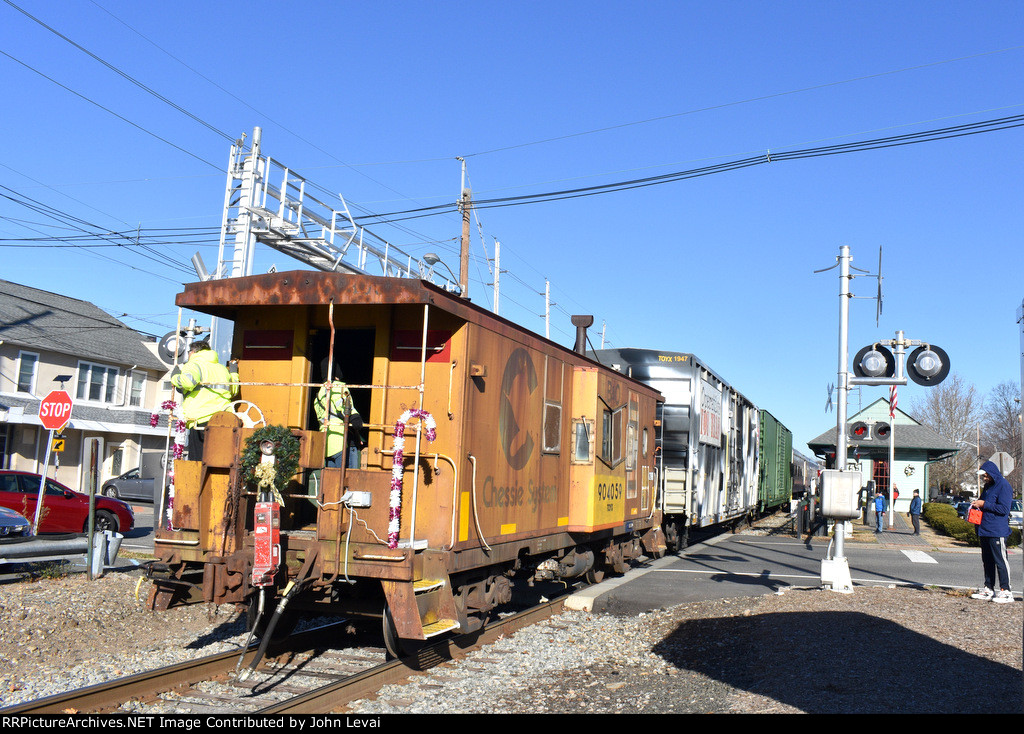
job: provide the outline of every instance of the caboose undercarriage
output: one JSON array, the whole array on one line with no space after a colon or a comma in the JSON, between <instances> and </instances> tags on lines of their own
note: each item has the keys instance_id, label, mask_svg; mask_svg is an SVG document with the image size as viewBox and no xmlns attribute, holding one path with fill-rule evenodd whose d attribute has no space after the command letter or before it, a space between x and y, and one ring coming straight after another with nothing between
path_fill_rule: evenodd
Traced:
<instances>
[{"instance_id":1,"label":"caboose undercarriage","mask_svg":"<svg viewBox=\"0 0 1024 734\"><path fill-rule=\"evenodd\" d=\"M281 509L277 539L281 562L267 586L254 585L259 559L255 493L241 490L235 442L254 432L232 414L222 413L210 422L203 462L179 462L175 470L182 485L200 487L194 497L180 491L175 496L175 530L162 532L160 561L149 568L153 583L148 604L157 611L182 602L247 605L250 623L263 634L274 610L286 599L288 613L276 623L274 634L287 634L297 614L333 614L380 621L389 650L396 656L408 651L410 645L449 632L471 633L481 628L492 611L512 600L512 581L599 581L607 573L624 573L630 562L644 555L659 557L666 546L655 518L590 533L564 532L464 548L429 548L406 542L393 549L383 545L370 529L381 507L351 507L341 500L343 487L357 486L375 497L385 496L378 471L324 468L315 475L319 496L290 493ZM322 433L295 431L306 456L315 457L322 442ZM420 465L428 475L445 471L424 460ZM203 523L189 522L189 517L206 518ZM196 482L183 481L191 473Z\"/></svg>"}]
</instances>

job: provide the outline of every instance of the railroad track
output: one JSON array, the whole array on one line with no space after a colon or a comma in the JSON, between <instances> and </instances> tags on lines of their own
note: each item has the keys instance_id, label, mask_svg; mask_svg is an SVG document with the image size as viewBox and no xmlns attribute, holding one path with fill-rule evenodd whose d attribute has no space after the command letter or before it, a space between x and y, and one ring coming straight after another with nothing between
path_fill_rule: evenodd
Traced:
<instances>
[{"instance_id":1,"label":"railroad track","mask_svg":"<svg viewBox=\"0 0 1024 734\"><path fill-rule=\"evenodd\" d=\"M341 641L345 623L317 628L293 635L276 648L271 648L254 673L243 681L234 671L248 669L257 652L255 644L246 650L223 653L0 709L0 715L20 715L72 713L169 714L323 714L341 711L348 702L373 695L384 685L401 682L419 671L463 656L471 650L559 613L564 608L564 595L494 622L472 635L451 637L422 647L413 658L387 661L383 647L360 645L349 649L326 646Z\"/></svg>"}]
</instances>

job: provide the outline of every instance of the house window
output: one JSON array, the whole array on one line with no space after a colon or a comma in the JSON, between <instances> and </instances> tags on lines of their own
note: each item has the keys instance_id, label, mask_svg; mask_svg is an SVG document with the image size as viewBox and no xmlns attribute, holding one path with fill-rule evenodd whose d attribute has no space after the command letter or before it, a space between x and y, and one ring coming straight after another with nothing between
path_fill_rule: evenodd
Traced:
<instances>
[{"instance_id":1,"label":"house window","mask_svg":"<svg viewBox=\"0 0 1024 734\"><path fill-rule=\"evenodd\" d=\"M118 370L114 368L80 361L77 385L77 399L109 403L115 403L115 392Z\"/></svg>"},{"instance_id":2,"label":"house window","mask_svg":"<svg viewBox=\"0 0 1024 734\"><path fill-rule=\"evenodd\" d=\"M34 392L36 373L36 369L38 362L38 355L33 353L21 352L19 356L19 363L17 389L18 392L30 393Z\"/></svg>"},{"instance_id":3,"label":"house window","mask_svg":"<svg viewBox=\"0 0 1024 734\"><path fill-rule=\"evenodd\" d=\"M142 406L143 402L146 380L146 374L139 372L132 372L131 380L130 405L136 407Z\"/></svg>"}]
</instances>

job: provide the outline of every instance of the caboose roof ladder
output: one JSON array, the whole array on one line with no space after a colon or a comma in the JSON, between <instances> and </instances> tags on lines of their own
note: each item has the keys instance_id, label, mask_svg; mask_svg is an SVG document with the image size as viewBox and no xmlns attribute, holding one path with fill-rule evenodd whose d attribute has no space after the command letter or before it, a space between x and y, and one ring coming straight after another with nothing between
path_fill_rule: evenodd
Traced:
<instances>
[{"instance_id":1,"label":"caboose roof ladder","mask_svg":"<svg viewBox=\"0 0 1024 734\"><path fill-rule=\"evenodd\" d=\"M430 265L367 231L355 222L342 195L338 194L339 203L329 204L312 195L309 182L289 168L260 153L261 129L256 127L250 149L246 151L241 138L231 147L224 201L217 267L213 278L238 277L252 274L254 249L257 242L263 244L319 270L433 280L438 276L445 290L456 290L458 285L441 274L436 274Z\"/></svg>"}]
</instances>

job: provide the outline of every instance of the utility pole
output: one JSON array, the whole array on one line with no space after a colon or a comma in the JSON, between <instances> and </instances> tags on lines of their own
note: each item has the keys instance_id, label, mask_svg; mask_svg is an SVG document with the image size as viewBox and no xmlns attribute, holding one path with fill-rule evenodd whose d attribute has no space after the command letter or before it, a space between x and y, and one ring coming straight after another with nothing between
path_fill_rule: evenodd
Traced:
<instances>
[{"instance_id":1,"label":"utility pole","mask_svg":"<svg viewBox=\"0 0 1024 734\"><path fill-rule=\"evenodd\" d=\"M460 285L462 297L468 298L469 256L471 193L466 186L466 164L464 159L460 157L456 159L461 162L462 176L461 197L459 207L462 214L462 224L460 258Z\"/></svg>"},{"instance_id":2,"label":"utility pole","mask_svg":"<svg viewBox=\"0 0 1024 734\"><path fill-rule=\"evenodd\" d=\"M493 313L499 314L499 283L501 270L500 267L500 242L496 238L495 243L495 256L494 260L495 264L494 273Z\"/></svg>"},{"instance_id":3,"label":"utility pole","mask_svg":"<svg viewBox=\"0 0 1024 734\"><path fill-rule=\"evenodd\" d=\"M544 315L545 321L545 337L550 339L550 308L551 304L550 299L550 281L545 278L545 311Z\"/></svg>"}]
</instances>

